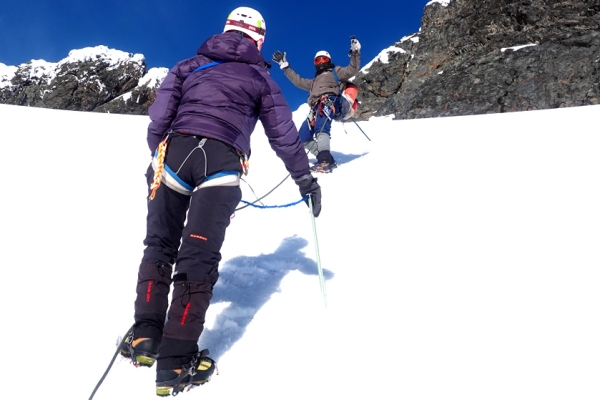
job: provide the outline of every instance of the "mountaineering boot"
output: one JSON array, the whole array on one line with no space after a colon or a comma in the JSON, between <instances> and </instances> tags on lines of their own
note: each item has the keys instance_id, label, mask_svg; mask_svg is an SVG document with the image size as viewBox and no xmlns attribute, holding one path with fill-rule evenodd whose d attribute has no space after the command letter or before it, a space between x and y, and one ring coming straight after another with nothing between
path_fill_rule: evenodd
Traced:
<instances>
[{"instance_id":1,"label":"mountaineering boot","mask_svg":"<svg viewBox=\"0 0 600 400\"><path fill-rule=\"evenodd\" d=\"M205 349L193 356L191 361L180 368L169 370L157 370L156 389L156 395L163 396L176 395L186 389L201 385L209 381L216 368L216 364L214 360L208 357L209 351Z\"/></svg>"},{"instance_id":2,"label":"mountaineering boot","mask_svg":"<svg viewBox=\"0 0 600 400\"><path fill-rule=\"evenodd\" d=\"M337 164L334 160L333 164L325 161L321 161L323 162L318 162L313 165L310 169L314 172L325 173L330 173L334 170L333 169L337 168Z\"/></svg>"},{"instance_id":3,"label":"mountaineering boot","mask_svg":"<svg viewBox=\"0 0 600 400\"><path fill-rule=\"evenodd\" d=\"M135 323L126 335L120 346L120 352L123 357L130 358L135 366L144 366L149 367L153 366L158 356L161 345L162 333L168 305L168 297L171 283L172 265L161 261L143 259L139 268L136 290L137 296L134 304L135 310L134 317Z\"/></svg>"},{"instance_id":4,"label":"mountaineering boot","mask_svg":"<svg viewBox=\"0 0 600 400\"><path fill-rule=\"evenodd\" d=\"M151 338L135 338L134 329L132 326L120 346L120 354L125 358L131 359L134 366L152 367L158 357L160 346L160 342Z\"/></svg>"}]
</instances>

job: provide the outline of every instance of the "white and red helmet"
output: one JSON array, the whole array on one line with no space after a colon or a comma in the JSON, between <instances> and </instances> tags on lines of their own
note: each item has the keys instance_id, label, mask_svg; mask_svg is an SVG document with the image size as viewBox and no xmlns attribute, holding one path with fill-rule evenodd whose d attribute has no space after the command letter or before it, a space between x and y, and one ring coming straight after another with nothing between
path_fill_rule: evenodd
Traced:
<instances>
[{"instance_id":1,"label":"white and red helmet","mask_svg":"<svg viewBox=\"0 0 600 400\"><path fill-rule=\"evenodd\" d=\"M243 33L255 41L258 49L260 51L264 42L266 31L266 24L264 19L258 11L248 7L238 7L230 13L225 23L224 32L231 31L238 31Z\"/></svg>"},{"instance_id":2,"label":"white and red helmet","mask_svg":"<svg viewBox=\"0 0 600 400\"><path fill-rule=\"evenodd\" d=\"M331 62L331 57L329 53L327 51L321 50L322 51L318 51L315 55L314 60L315 65L318 65L327 63Z\"/></svg>"}]
</instances>

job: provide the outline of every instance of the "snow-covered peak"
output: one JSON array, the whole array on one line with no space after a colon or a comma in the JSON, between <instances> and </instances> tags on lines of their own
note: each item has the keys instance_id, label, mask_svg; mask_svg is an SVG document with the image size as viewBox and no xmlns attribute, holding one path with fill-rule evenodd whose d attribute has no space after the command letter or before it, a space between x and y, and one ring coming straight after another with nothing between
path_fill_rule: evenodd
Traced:
<instances>
[{"instance_id":1,"label":"snow-covered peak","mask_svg":"<svg viewBox=\"0 0 600 400\"><path fill-rule=\"evenodd\" d=\"M419 41L419 37L417 33L416 33L404 37L400 39L399 43L402 43L406 41L410 41L414 43L418 43Z\"/></svg>"},{"instance_id":2,"label":"snow-covered peak","mask_svg":"<svg viewBox=\"0 0 600 400\"><path fill-rule=\"evenodd\" d=\"M29 71L29 78L38 78L47 77L54 74L58 64L56 63L49 62L42 60L32 60L25 65Z\"/></svg>"},{"instance_id":3,"label":"snow-covered peak","mask_svg":"<svg viewBox=\"0 0 600 400\"><path fill-rule=\"evenodd\" d=\"M0 88L3 88L10 85L11 84L10 82L14 76L17 70L17 66L8 66L2 63L0 63Z\"/></svg>"},{"instance_id":4,"label":"snow-covered peak","mask_svg":"<svg viewBox=\"0 0 600 400\"><path fill-rule=\"evenodd\" d=\"M92 62L101 61L108 64L107 70L114 70L122 65L132 63L137 64L137 68L141 70L145 68L145 57L141 54L134 54L109 48L103 45L83 48L70 51L68 56L58 62L50 62L43 60L32 60L17 66L7 66L0 63L0 88L10 86L10 82L17 73L25 79L39 79L49 83L61 72L66 64L76 64L86 62ZM148 80L153 79L153 77L149 77Z\"/></svg>"},{"instance_id":5,"label":"snow-covered peak","mask_svg":"<svg viewBox=\"0 0 600 400\"><path fill-rule=\"evenodd\" d=\"M81 49L71 50L68 55L69 56L59 62L59 66L66 63L73 63L89 61L93 61L98 59L102 59L110 64L109 68L113 68L124 62L132 61L141 64L145 63L145 57L141 54L133 54L118 50L108 48L108 46L100 45L93 47L88 47Z\"/></svg>"},{"instance_id":6,"label":"snow-covered peak","mask_svg":"<svg viewBox=\"0 0 600 400\"><path fill-rule=\"evenodd\" d=\"M430 6L429 5L434 3L438 3L442 6L445 7L449 5L450 1L451 0L432 0L427 3L426 6Z\"/></svg>"},{"instance_id":7,"label":"snow-covered peak","mask_svg":"<svg viewBox=\"0 0 600 400\"><path fill-rule=\"evenodd\" d=\"M398 52L402 53L406 53L406 50L393 46L387 48L382 51L372 60L368 63L362 68L361 68L360 72L367 73L372 64L378 61L385 64L389 63L389 54Z\"/></svg>"},{"instance_id":8,"label":"snow-covered peak","mask_svg":"<svg viewBox=\"0 0 600 400\"><path fill-rule=\"evenodd\" d=\"M151 68L139 81L138 86L158 87L162 82L167 75L170 69L161 67L159 68Z\"/></svg>"}]
</instances>

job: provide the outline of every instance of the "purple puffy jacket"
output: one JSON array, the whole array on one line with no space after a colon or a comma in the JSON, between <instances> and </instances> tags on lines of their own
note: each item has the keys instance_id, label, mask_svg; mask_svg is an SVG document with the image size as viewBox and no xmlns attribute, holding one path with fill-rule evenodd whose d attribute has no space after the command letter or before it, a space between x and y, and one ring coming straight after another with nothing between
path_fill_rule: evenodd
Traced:
<instances>
[{"instance_id":1,"label":"purple puffy jacket","mask_svg":"<svg viewBox=\"0 0 600 400\"><path fill-rule=\"evenodd\" d=\"M166 132L170 129L223 141L250 156L250 138L259 117L271 146L294 179L310 173L307 156L299 139L297 130L292 120L292 113L279 87L268 74L265 61L255 45L245 37L231 32L211 36L199 49L196 56L180 62L171 69L158 90L156 100L149 109L150 123L148 129L147 141L151 151L155 151ZM198 66L221 60L223 63L192 73Z\"/></svg>"}]
</instances>

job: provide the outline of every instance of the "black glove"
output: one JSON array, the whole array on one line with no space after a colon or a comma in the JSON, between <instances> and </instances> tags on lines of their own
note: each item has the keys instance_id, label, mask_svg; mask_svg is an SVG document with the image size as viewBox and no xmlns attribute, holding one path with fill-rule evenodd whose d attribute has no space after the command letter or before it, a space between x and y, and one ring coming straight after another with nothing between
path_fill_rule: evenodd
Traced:
<instances>
[{"instance_id":1,"label":"black glove","mask_svg":"<svg viewBox=\"0 0 600 400\"><path fill-rule=\"evenodd\" d=\"M309 174L306 174L295 180L295 181L299 188L300 193L302 197L309 196L309 198L312 202L313 208L313 216L318 217L321 211L321 190L316 178ZM308 200L305 200L306 204L308 205Z\"/></svg>"},{"instance_id":2,"label":"black glove","mask_svg":"<svg viewBox=\"0 0 600 400\"><path fill-rule=\"evenodd\" d=\"M282 53L278 50L273 54L272 59L273 61L279 64L280 68L284 69L290 66L286 59L286 52Z\"/></svg>"}]
</instances>

